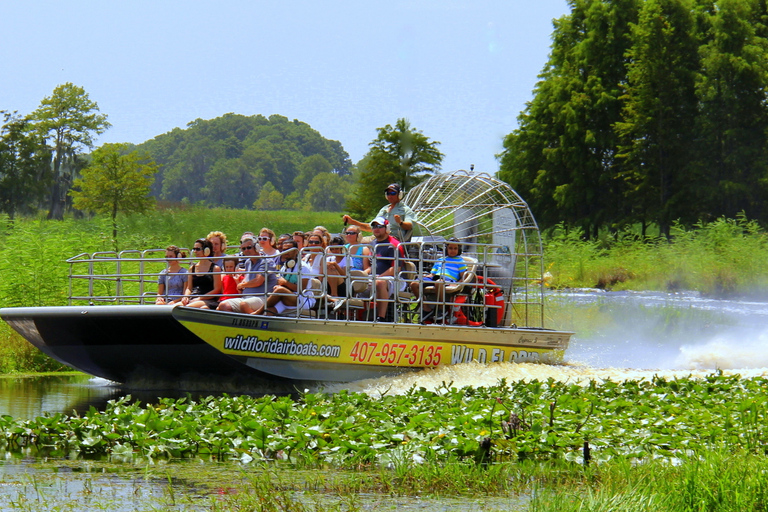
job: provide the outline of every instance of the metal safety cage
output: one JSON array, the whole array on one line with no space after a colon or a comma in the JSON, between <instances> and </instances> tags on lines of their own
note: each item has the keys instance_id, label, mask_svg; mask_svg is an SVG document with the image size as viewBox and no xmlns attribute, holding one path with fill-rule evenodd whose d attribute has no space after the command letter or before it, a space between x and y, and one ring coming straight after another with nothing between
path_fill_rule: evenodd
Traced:
<instances>
[{"instance_id":1,"label":"metal safety cage","mask_svg":"<svg viewBox=\"0 0 768 512\"><path fill-rule=\"evenodd\" d=\"M527 325L544 326L544 286L542 277L544 273L543 248L539 229L534 217L527 204L508 184L487 174L459 170L451 172L436 174L409 191L403 201L416 212L419 223L430 233L432 238L446 240L453 237L464 243L464 254L474 256L485 268L484 272L496 282L512 300L518 310L515 315ZM474 254L474 249L487 243L496 248L493 252L482 251Z\"/></svg>"}]
</instances>

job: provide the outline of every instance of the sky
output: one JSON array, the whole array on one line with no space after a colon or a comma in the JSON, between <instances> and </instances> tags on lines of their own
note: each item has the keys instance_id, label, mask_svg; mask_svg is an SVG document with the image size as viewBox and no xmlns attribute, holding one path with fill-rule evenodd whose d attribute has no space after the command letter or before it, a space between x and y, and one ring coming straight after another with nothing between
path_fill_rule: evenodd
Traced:
<instances>
[{"instance_id":1,"label":"sky","mask_svg":"<svg viewBox=\"0 0 768 512\"><path fill-rule=\"evenodd\" d=\"M518 114L524 109L549 54L553 20L569 12L566 0L389 0L265 1L257 0L188 1L140 0L58 1L45 0L24 2L0 0L0 109L27 115L58 85L69 82L82 86L113 126L95 141L140 143L197 119L211 119L230 112L246 115L280 115L308 123L324 137L341 142L354 164L365 155L379 128L404 118L431 140L440 142L444 171L468 168L495 174L504 136L516 128Z\"/></svg>"}]
</instances>

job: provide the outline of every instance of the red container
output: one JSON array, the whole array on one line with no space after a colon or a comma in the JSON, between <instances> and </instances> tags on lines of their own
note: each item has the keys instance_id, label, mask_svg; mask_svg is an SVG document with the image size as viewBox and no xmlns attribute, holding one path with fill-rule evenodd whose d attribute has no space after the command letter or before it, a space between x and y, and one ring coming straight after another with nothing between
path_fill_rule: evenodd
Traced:
<instances>
[{"instance_id":1,"label":"red container","mask_svg":"<svg viewBox=\"0 0 768 512\"><path fill-rule=\"evenodd\" d=\"M486 320L485 325L488 327L497 327L503 324L504 308L504 301L503 294L497 293L489 292L485 294L486 316Z\"/></svg>"}]
</instances>

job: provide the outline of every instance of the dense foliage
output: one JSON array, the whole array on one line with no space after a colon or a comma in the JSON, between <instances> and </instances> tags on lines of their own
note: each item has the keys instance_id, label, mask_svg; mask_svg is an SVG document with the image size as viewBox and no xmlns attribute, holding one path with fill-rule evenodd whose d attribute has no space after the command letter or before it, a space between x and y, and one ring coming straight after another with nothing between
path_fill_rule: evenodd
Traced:
<instances>
[{"instance_id":1,"label":"dense foliage","mask_svg":"<svg viewBox=\"0 0 768 512\"><path fill-rule=\"evenodd\" d=\"M657 225L665 235L676 220L687 226L722 216L735 217L740 211L764 224L768 221L768 113L768 6L758 0L568 0L572 12L555 21L552 50L530 102L519 118L519 127L505 138L500 175L528 201L542 226L549 227L564 221L567 226L579 226L586 237L596 237L601 227L620 231L626 224Z\"/></svg>"},{"instance_id":2,"label":"dense foliage","mask_svg":"<svg viewBox=\"0 0 768 512\"><path fill-rule=\"evenodd\" d=\"M261 115L245 116L230 113L212 120L197 119L189 124L186 129L177 128L138 146L158 163L160 168L152 188L153 195L160 199L173 202L198 203L236 208L248 208L257 203L261 209L302 209L305 205L316 210L342 210L345 199L343 183L350 173L351 165L348 155L339 142L326 139L305 123L276 115L267 118ZM328 194L333 198L332 205L327 202Z\"/></svg>"},{"instance_id":3,"label":"dense foliage","mask_svg":"<svg viewBox=\"0 0 768 512\"><path fill-rule=\"evenodd\" d=\"M582 463L588 445L587 459L598 463L616 458L642 459L684 457L688 453L715 450L763 453L768 446L767 411L763 397L768 389L766 378L741 379L737 376L711 375L704 379L665 379L579 384L554 381L500 382L497 386L459 389L446 384L436 391L415 388L403 394L377 398L361 393L307 393L298 398L267 396L256 398L245 396L187 400L161 399L157 405L130 404L128 397L111 402L103 413L94 409L82 416L55 414L24 421L0 417L1 449L14 451L29 447L55 454L106 454L126 458L212 456L244 461L285 459L308 466L331 464L339 468L401 460L422 461L468 460L479 464L504 461L562 459Z\"/></svg>"},{"instance_id":4,"label":"dense foliage","mask_svg":"<svg viewBox=\"0 0 768 512\"><path fill-rule=\"evenodd\" d=\"M23 214L32 212L44 197L50 185L51 178L50 155L43 136L33 130L30 121L13 113L0 111L3 118L3 124L0 128L0 210L12 218L18 213Z\"/></svg>"},{"instance_id":5,"label":"dense foliage","mask_svg":"<svg viewBox=\"0 0 768 512\"><path fill-rule=\"evenodd\" d=\"M582 232L577 229L565 230L562 225L552 231L545 239L547 285L556 288L593 287L618 290L696 291L712 296L725 297L752 294L763 297L768 287L768 274L763 263L768 257L768 237L756 222L740 217L736 219L721 218L708 223L699 223L691 229L677 223L670 229L675 241L670 243L664 236L640 241L633 236L585 241Z\"/></svg>"}]
</instances>

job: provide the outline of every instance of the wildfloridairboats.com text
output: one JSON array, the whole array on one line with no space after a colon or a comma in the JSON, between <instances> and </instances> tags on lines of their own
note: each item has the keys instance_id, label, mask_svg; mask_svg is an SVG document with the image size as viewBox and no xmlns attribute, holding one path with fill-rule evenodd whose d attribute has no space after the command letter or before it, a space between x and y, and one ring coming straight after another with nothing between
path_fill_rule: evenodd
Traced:
<instances>
[{"instance_id":1,"label":"wildfloridairboats.com text","mask_svg":"<svg viewBox=\"0 0 768 512\"><path fill-rule=\"evenodd\" d=\"M338 358L341 352L341 347L336 345L319 345L313 342L302 343L298 343L294 340L290 340L286 339L282 341L278 339L270 338L266 340L259 339L258 336L248 336L238 335L234 337L225 337L224 344L224 348L226 349L265 354L282 355L295 355Z\"/></svg>"}]
</instances>

